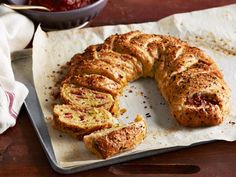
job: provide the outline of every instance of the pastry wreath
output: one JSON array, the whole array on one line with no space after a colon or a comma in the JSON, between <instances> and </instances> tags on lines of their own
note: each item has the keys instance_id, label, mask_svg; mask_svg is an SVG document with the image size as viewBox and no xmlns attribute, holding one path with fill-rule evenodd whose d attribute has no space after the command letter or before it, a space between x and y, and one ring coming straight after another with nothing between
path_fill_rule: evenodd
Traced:
<instances>
[{"instance_id":1,"label":"pastry wreath","mask_svg":"<svg viewBox=\"0 0 236 177\"><path fill-rule=\"evenodd\" d=\"M108 37L103 44L89 46L84 53L75 55L68 64L68 75L63 84L72 84L112 95L115 101L129 81L130 82L142 77L151 77L155 79L162 94L169 106L172 116L182 125L192 127L208 126L217 125L221 123L230 110L230 90L223 78L222 74L214 61L201 50L195 47L191 47L185 42L173 37L165 35L145 34L139 31L133 31L125 34L118 34Z\"/></svg>"}]
</instances>

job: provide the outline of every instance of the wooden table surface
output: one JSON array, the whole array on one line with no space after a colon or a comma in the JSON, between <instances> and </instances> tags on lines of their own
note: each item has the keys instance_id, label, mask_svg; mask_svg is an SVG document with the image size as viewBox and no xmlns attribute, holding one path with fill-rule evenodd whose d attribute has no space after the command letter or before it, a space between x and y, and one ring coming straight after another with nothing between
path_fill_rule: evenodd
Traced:
<instances>
[{"instance_id":1,"label":"wooden table surface","mask_svg":"<svg viewBox=\"0 0 236 177\"><path fill-rule=\"evenodd\" d=\"M92 170L71 175L72 176L94 177L123 176L188 176L201 177L205 176L210 177L214 176L225 177L232 177L236 176L236 142L217 141L217 142L197 146L185 149L128 162L119 165L115 165ZM40 176L58 176L60 175L53 171L45 155L30 121L29 117L24 106L23 106L18 119L16 126L8 130L0 136L0 176L8 177L25 176L33 177ZM166 16L176 13L185 12L236 3L236 0L151 0L110 0L104 11L89 25L93 26L135 23L140 22L156 21ZM182 166L174 166L178 164Z\"/></svg>"}]
</instances>

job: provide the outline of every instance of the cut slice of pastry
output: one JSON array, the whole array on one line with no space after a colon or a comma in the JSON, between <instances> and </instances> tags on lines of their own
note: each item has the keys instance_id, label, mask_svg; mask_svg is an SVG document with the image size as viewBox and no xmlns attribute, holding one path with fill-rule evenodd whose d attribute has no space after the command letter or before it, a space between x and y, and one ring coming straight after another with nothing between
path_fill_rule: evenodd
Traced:
<instances>
[{"instance_id":1,"label":"cut slice of pastry","mask_svg":"<svg viewBox=\"0 0 236 177\"><path fill-rule=\"evenodd\" d=\"M88 134L94 131L106 128L110 128L114 125L116 121L113 117L110 112L102 108L95 108L81 109L77 107L70 105L55 105L53 110L54 114L54 124L55 128L67 133L79 139L82 139L84 135Z\"/></svg>"},{"instance_id":2,"label":"cut slice of pastry","mask_svg":"<svg viewBox=\"0 0 236 177\"><path fill-rule=\"evenodd\" d=\"M146 123L143 117L138 115L135 120L135 121L127 125L122 126L114 128L106 129L101 130L90 134L91 135L86 135L83 140L85 144L86 147L97 156L105 159L121 152L132 149L142 142L146 135L147 129Z\"/></svg>"},{"instance_id":3,"label":"cut slice of pastry","mask_svg":"<svg viewBox=\"0 0 236 177\"><path fill-rule=\"evenodd\" d=\"M111 79L124 86L128 83L127 82L126 73L120 69L109 64L101 60L94 59L90 60L89 59L86 59L82 60L76 65L70 68L69 71L68 70L70 76L74 75L89 74L96 74L103 75Z\"/></svg>"},{"instance_id":4,"label":"cut slice of pastry","mask_svg":"<svg viewBox=\"0 0 236 177\"><path fill-rule=\"evenodd\" d=\"M76 85L81 86L95 90L102 92L108 93L114 96L116 96L122 93L122 86L116 82L110 79L105 76L97 74L82 74L80 75L72 76L65 80L64 83L71 83Z\"/></svg>"},{"instance_id":5,"label":"cut slice of pastry","mask_svg":"<svg viewBox=\"0 0 236 177\"><path fill-rule=\"evenodd\" d=\"M91 59L97 59L106 63L112 66L120 69L124 72L126 73L127 81L132 81L142 76L143 72L142 67L142 63L134 57L131 56L126 54L121 54L108 49L107 46L108 45L104 45L98 44L100 45L93 45L88 47L83 55L83 57L85 57ZM81 59L79 58L76 60L78 61Z\"/></svg>"},{"instance_id":6,"label":"cut slice of pastry","mask_svg":"<svg viewBox=\"0 0 236 177\"><path fill-rule=\"evenodd\" d=\"M110 93L105 93L93 90L84 87L73 85L75 84L64 84L61 88L61 99L62 99L64 103L68 104L73 105L81 109L94 108L102 108L113 113L114 115L118 115L119 111L119 105L117 99L113 99L112 95L108 94Z\"/></svg>"}]
</instances>

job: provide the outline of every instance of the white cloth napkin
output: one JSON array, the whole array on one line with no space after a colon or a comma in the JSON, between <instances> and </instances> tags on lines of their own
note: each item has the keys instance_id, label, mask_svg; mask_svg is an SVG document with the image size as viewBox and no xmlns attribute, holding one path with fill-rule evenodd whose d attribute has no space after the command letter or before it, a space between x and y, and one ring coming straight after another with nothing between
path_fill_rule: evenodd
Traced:
<instances>
[{"instance_id":1,"label":"white cloth napkin","mask_svg":"<svg viewBox=\"0 0 236 177\"><path fill-rule=\"evenodd\" d=\"M16 122L17 117L21 107L28 93L27 88L22 84L16 81L15 80L11 65L11 60L10 56L11 52L25 48L30 41L33 35L34 31L34 26L32 22L24 16L17 13L2 6L0 6L0 134L2 133L10 127L14 126Z\"/></svg>"}]
</instances>

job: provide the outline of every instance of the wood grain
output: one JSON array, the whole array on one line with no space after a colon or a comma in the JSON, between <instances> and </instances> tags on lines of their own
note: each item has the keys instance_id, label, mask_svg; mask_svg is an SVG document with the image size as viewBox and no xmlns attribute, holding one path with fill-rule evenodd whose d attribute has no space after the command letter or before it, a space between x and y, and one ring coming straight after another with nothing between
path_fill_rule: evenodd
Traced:
<instances>
[{"instance_id":1,"label":"wood grain","mask_svg":"<svg viewBox=\"0 0 236 177\"><path fill-rule=\"evenodd\" d=\"M120 164L92 170L75 174L70 176L96 177L131 176L139 177L148 176L174 176L178 177L187 176L201 177L205 176L209 177L218 176L231 177L235 176L236 158L236 142L217 141L213 143L207 144L172 152L154 156ZM45 155L30 121L25 108L23 107L18 119L16 126L10 129L0 136L0 176L8 177L23 176L35 177L48 176L52 177L60 175L53 171ZM187 1L183 0L133 0L110 0L104 10L89 26L94 26L120 24L124 24L142 22L155 21L172 14L202 9L236 3L236 0L191 0ZM165 169L170 169L169 172Z\"/></svg>"}]
</instances>

